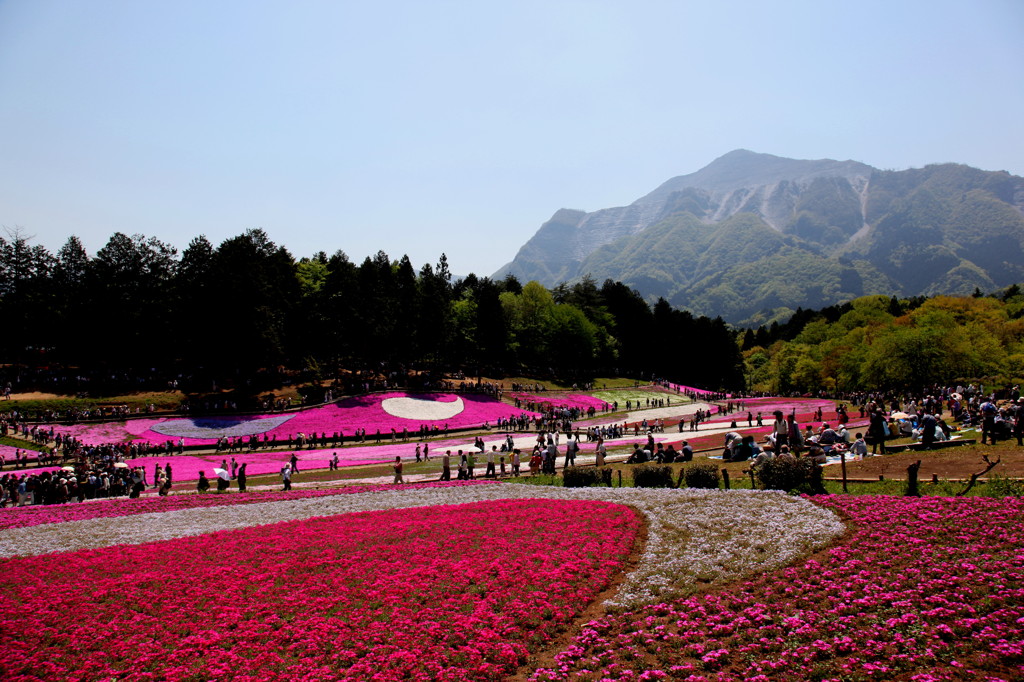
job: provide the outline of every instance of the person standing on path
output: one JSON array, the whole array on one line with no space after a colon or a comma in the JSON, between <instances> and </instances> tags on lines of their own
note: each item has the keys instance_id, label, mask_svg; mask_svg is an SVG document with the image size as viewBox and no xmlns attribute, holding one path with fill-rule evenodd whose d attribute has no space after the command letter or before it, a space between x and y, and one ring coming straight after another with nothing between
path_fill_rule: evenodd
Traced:
<instances>
[{"instance_id":1,"label":"person standing on path","mask_svg":"<svg viewBox=\"0 0 1024 682\"><path fill-rule=\"evenodd\" d=\"M290 465L286 464L282 469L280 474L282 478L284 491L291 491L291 481L292 471Z\"/></svg>"},{"instance_id":2,"label":"person standing on path","mask_svg":"<svg viewBox=\"0 0 1024 682\"><path fill-rule=\"evenodd\" d=\"M404 483L402 472L403 467L400 456L395 456L395 462L393 466L394 473L394 477L393 484L397 484Z\"/></svg>"},{"instance_id":3,"label":"person standing on path","mask_svg":"<svg viewBox=\"0 0 1024 682\"><path fill-rule=\"evenodd\" d=\"M450 463L451 453L448 449L442 457L442 471L440 481L451 481L451 470Z\"/></svg>"},{"instance_id":4,"label":"person standing on path","mask_svg":"<svg viewBox=\"0 0 1024 682\"><path fill-rule=\"evenodd\" d=\"M776 418L772 426L772 433L774 436L774 445L773 449L775 453L781 452L782 446L787 446L789 441L789 426L781 410L777 410L773 413Z\"/></svg>"},{"instance_id":5,"label":"person standing on path","mask_svg":"<svg viewBox=\"0 0 1024 682\"><path fill-rule=\"evenodd\" d=\"M246 492L246 476L247 478L246 469L246 463L242 463L239 467L237 471L237 481L240 492Z\"/></svg>"},{"instance_id":6,"label":"person standing on path","mask_svg":"<svg viewBox=\"0 0 1024 682\"><path fill-rule=\"evenodd\" d=\"M485 478L492 478L496 476L495 467L495 461L497 450L497 446L492 445L492 450L488 453L486 463Z\"/></svg>"}]
</instances>

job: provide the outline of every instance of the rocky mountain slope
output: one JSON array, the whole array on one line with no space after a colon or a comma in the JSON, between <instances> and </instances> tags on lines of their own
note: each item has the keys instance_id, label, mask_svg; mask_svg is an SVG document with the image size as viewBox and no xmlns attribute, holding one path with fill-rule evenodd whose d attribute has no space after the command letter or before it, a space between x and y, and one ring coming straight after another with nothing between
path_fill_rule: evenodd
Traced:
<instances>
[{"instance_id":1,"label":"rocky mountain slope","mask_svg":"<svg viewBox=\"0 0 1024 682\"><path fill-rule=\"evenodd\" d=\"M882 171L854 161L794 160L737 149L694 173L673 178L629 206L591 212L559 210L494 277L512 274L524 281L535 279L548 286L588 276L600 282L607 278L627 283L652 301L662 296L676 306L736 323L759 322L786 315L797 307L819 307L870 293L902 296L989 291L1024 279L1024 178L950 163L903 171Z\"/></svg>"}]
</instances>

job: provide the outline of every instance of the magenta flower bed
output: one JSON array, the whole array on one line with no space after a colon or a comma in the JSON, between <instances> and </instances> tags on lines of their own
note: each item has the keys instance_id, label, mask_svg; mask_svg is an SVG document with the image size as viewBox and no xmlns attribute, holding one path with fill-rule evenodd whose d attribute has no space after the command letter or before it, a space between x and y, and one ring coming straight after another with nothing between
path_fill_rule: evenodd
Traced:
<instances>
[{"instance_id":1,"label":"magenta flower bed","mask_svg":"<svg viewBox=\"0 0 1024 682\"><path fill-rule=\"evenodd\" d=\"M758 412L762 414L763 421L768 424L774 421L773 411L780 410L786 415L790 414L795 407L798 415L809 415L821 406L825 420L834 419L837 401L825 399L778 398L770 397L768 398L752 398L734 399L734 403L740 405L736 411L728 415L715 414L710 421L716 422L736 420L745 424L747 412L751 412L755 420ZM858 412L847 403L847 414L856 418Z\"/></svg>"},{"instance_id":2,"label":"magenta flower bed","mask_svg":"<svg viewBox=\"0 0 1024 682\"><path fill-rule=\"evenodd\" d=\"M38 456L38 452L15 447L6 445L0 445L0 453L5 459L8 465L9 464L16 461L16 457L18 450L21 450L21 457L31 456L33 459Z\"/></svg>"},{"instance_id":3,"label":"magenta flower bed","mask_svg":"<svg viewBox=\"0 0 1024 682\"><path fill-rule=\"evenodd\" d=\"M213 445L220 436L268 435L282 441L300 434L325 433L329 436L340 431L350 438L357 428L366 430L369 437L378 431L390 437L392 427L400 434L404 428L413 434L423 425L451 428L479 427L487 421L493 425L498 418L517 416L525 412L488 396L443 394L410 394L394 392L345 399L339 405L329 405L290 414L271 414L248 417L221 417L141 419L95 425L54 426L55 431L74 436L88 444L96 444L138 440L159 445L170 440L176 444L183 438L186 445ZM381 405L388 398L411 398L416 400L451 403L461 400L464 406L459 413L445 419L403 418L387 413Z\"/></svg>"},{"instance_id":4,"label":"magenta flower bed","mask_svg":"<svg viewBox=\"0 0 1024 682\"><path fill-rule=\"evenodd\" d=\"M1024 680L1024 499L922 498L833 496L819 500L851 517L855 527L849 539L818 558L721 590L593 621L556 660L556 667L536 673L536 680L600 680L683 679L701 681L825 679L830 680Z\"/></svg>"},{"instance_id":5,"label":"magenta flower bed","mask_svg":"<svg viewBox=\"0 0 1024 682\"><path fill-rule=\"evenodd\" d=\"M511 674L571 621L610 581L629 552L640 524L636 513L627 507L603 502L562 502L525 500L351 514L284 523L151 544L0 561L0 594L11 607L0 614L0 672L5 680L335 680L495 680Z\"/></svg>"},{"instance_id":6,"label":"magenta flower bed","mask_svg":"<svg viewBox=\"0 0 1024 682\"><path fill-rule=\"evenodd\" d=\"M0 530L99 518L111 518L156 512L175 511L185 509L240 505L370 492L394 491L395 487L388 485L353 485L340 488L308 491L295 490L287 492L249 492L242 494L173 495L166 497L149 496L137 499L115 498L80 504L76 503L61 505L41 506L0 509ZM438 487L458 487L468 485L496 485L493 481L474 480L470 481L435 482L403 485L401 490Z\"/></svg>"}]
</instances>

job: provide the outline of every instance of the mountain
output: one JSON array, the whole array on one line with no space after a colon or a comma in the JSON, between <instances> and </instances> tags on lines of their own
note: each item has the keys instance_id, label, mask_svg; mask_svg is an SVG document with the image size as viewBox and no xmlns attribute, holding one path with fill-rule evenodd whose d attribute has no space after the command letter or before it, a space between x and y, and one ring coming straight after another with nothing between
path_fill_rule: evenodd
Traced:
<instances>
[{"instance_id":1,"label":"mountain","mask_svg":"<svg viewBox=\"0 0 1024 682\"><path fill-rule=\"evenodd\" d=\"M652 301L661 296L676 306L736 323L758 323L787 316L797 307L820 307L867 294L906 296L971 293L976 287L988 291L1024 280L1024 178L950 163L902 171L883 171L855 161L797 160L737 149L698 171L671 179L628 206L588 212L564 209L557 211L494 277L512 274L523 281L536 280L549 287L588 276L600 282L606 279L622 281Z\"/></svg>"}]
</instances>

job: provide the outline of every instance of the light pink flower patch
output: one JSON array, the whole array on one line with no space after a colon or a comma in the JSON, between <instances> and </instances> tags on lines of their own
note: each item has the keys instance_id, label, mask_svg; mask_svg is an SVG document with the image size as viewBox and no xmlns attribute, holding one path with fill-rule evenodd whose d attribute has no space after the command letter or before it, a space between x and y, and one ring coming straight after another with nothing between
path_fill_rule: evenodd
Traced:
<instances>
[{"instance_id":1,"label":"light pink flower patch","mask_svg":"<svg viewBox=\"0 0 1024 682\"><path fill-rule=\"evenodd\" d=\"M609 404L595 397L583 394L534 394L517 392L508 395L513 399L517 399L524 403L534 403L538 405L543 405L545 409L556 408L577 408L585 411L592 407L598 411L605 409Z\"/></svg>"},{"instance_id":2,"label":"light pink flower patch","mask_svg":"<svg viewBox=\"0 0 1024 682\"><path fill-rule=\"evenodd\" d=\"M140 514L187 509L241 505L371 492L395 491L391 485L353 485L340 488L321 490L295 490L287 492L249 492L242 494L173 495L166 497L147 496L135 500L125 497L108 499L82 504L51 505L0 509L0 530L99 518L115 518ZM401 490L441 487L460 487L468 485L497 485L492 481L454 481L443 483L435 482L404 485Z\"/></svg>"},{"instance_id":3,"label":"light pink flower patch","mask_svg":"<svg viewBox=\"0 0 1024 682\"><path fill-rule=\"evenodd\" d=\"M801 564L764 574L741 584L592 621L549 668L535 673L533 680L642 679L656 670L674 679L698 679L725 682L753 680L857 679L938 680L1024 680L1024 499L836 496L814 498L850 517L855 527L846 541Z\"/></svg>"},{"instance_id":4,"label":"light pink flower patch","mask_svg":"<svg viewBox=\"0 0 1024 682\"><path fill-rule=\"evenodd\" d=\"M525 500L361 513L297 521L150 544L0 561L0 596L5 604L18 605L0 613L0 667L6 680L150 680L495 680L510 675L607 586L629 552L640 524L635 511L611 503Z\"/></svg>"}]
</instances>

